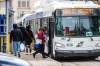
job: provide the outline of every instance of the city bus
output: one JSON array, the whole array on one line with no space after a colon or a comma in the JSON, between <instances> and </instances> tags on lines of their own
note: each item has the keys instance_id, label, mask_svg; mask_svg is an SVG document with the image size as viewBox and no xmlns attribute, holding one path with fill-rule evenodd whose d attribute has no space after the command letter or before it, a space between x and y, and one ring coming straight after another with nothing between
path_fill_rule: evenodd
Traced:
<instances>
[{"instance_id":1,"label":"city bus","mask_svg":"<svg viewBox=\"0 0 100 66\"><path fill-rule=\"evenodd\" d=\"M87 2L84 2L83 4L83 1L81 2L76 3L78 2L71 3L73 4L67 2L63 2L62 4L64 4L65 5L61 5L61 2L59 3L60 5L54 4L56 5L57 5L57 6L53 8L52 4L50 9L50 6L48 10L47 12L46 10L46 13L44 8L43 14L42 16L38 18L38 17L33 18L33 22L30 23L33 23L29 25L33 25L35 23L39 25L41 27L42 27L46 26L48 29L48 37L49 35L48 46L49 52L53 58L68 57L80 56L83 57L90 57L95 58L99 56L100 54L100 10L99 5L89 2L91 1ZM64 3L68 3L67 5ZM46 14L49 13L49 15ZM34 16L36 16L35 14ZM46 9L47 11L47 8ZM40 23L37 23L38 22Z\"/></svg>"}]
</instances>

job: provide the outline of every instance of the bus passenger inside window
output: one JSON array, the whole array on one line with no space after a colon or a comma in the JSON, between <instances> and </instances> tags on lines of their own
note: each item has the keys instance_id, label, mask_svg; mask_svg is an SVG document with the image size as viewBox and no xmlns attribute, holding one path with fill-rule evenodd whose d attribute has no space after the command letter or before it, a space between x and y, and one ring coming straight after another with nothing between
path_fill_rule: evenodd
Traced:
<instances>
[{"instance_id":1,"label":"bus passenger inside window","mask_svg":"<svg viewBox=\"0 0 100 66\"><path fill-rule=\"evenodd\" d=\"M65 36L69 34L69 27L65 27L64 32L64 34Z\"/></svg>"}]
</instances>

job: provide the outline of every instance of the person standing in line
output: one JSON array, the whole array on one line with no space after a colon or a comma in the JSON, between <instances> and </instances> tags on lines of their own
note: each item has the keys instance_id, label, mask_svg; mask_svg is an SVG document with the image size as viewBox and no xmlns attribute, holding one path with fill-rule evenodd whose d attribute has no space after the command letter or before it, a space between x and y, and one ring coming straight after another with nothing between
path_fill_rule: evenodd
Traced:
<instances>
[{"instance_id":1,"label":"person standing in line","mask_svg":"<svg viewBox=\"0 0 100 66\"><path fill-rule=\"evenodd\" d=\"M24 26L23 27L21 23L19 29L21 30L23 38L23 44L25 44L25 40L27 39L26 34L27 36L26 29Z\"/></svg>"},{"instance_id":2,"label":"person standing in line","mask_svg":"<svg viewBox=\"0 0 100 66\"><path fill-rule=\"evenodd\" d=\"M10 42L13 42L13 50L14 56L16 56L20 57L20 45L23 40L23 38L20 28L19 30L17 24L13 24L13 29L10 34Z\"/></svg>"},{"instance_id":3,"label":"person standing in line","mask_svg":"<svg viewBox=\"0 0 100 66\"><path fill-rule=\"evenodd\" d=\"M27 33L26 35L26 30L24 26L21 24L20 25L19 29L21 30L23 38L23 42L25 42L25 39L28 39L26 37Z\"/></svg>"},{"instance_id":4,"label":"person standing in line","mask_svg":"<svg viewBox=\"0 0 100 66\"><path fill-rule=\"evenodd\" d=\"M26 51L26 53L28 53L28 49L30 52L30 54L32 50L31 49L31 45L32 41L34 41L35 40L33 34L33 32L31 30L31 26L29 24L26 28L26 34L27 32L26 38L28 39L25 39ZM25 54L27 55L29 54Z\"/></svg>"}]
</instances>

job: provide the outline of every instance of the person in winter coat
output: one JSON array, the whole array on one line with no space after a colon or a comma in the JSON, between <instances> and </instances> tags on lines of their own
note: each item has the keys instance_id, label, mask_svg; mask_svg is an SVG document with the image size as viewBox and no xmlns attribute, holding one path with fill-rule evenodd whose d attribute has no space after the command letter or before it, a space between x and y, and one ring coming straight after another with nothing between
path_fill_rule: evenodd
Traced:
<instances>
[{"instance_id":1,"label":"person in winter coat","mask_svg":"<svg viewBox=\"0 0 100 66\"><path fill-rule=\"evenodd\" d=\"M21 30L23 38L23 41L24 43L27 38L26 35L27 35L25 27L21 26L18 28Z\"/></svg>"},{"instance_id":2,"label":"person in winter coat","mask_svg":"<svg viewBox=\"0 0 100 66\"><path fill-rule=\"evenodd\" d=\"M20 44L23 40L23 37L21 32L20 29L19 30L17 24L13 24L13 29L10 34L10 42L13 42L13 50L14 56L17 56L17 54L19 58L20 56Z\"/></svg>"},{"instance_id":3,"label":"person in winter coat","mask_svg":"<svg viewBox=\"0 0 100 66\"><path fill-rule=\"evenodd\" d=\"M35 48L36 52L34 53L33 54L34 59L36 57L34 56L38 53L41 53L44 59L45 57L46 59L46 56L44 52L44 47L45 41L45 37L42 29L40 28L35 37L36 42L35 45L37 46L38 45L38 48ZM37 43L38 43L39 44L37 44Z\"/></svg>"},{"instance_id":4,"label":"person in winter coat","mask_svg":"<svg viewBox=\"0 0 100 66\"><path fill-rule=\"evenodd\" d=\"M28 52L28 48L30 51L31 54L31 50L32 52L30 45L31 47L31 44L34 39L34 38L33 34L31 30L31 26L29 24L26 28L26 34L28 35L25 35L27 39L25 39L26 51L27 54Z\"/></svg>"}]
</instances>

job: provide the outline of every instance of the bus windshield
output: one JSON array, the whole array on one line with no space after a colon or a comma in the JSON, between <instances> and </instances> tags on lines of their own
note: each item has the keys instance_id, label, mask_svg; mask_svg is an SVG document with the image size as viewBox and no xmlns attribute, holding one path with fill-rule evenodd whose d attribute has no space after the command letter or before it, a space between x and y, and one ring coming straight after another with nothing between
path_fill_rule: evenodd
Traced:
<instances>
[{"instance_id":1,"label":"bus windshield","mask_svg":"<svg viewBox=\"0 0 100 66\"><path fill-rule=\"evenodd\" d=\"M73 17L69 16L70 17L66 16L59 16L61 17L56 17L55 32L57 37L58 36L71 36L69 37L82 36L84 37L89 36L96 36L100 35L100 17L98 16L71 16Z\"/></svg>"}]
</instances>

